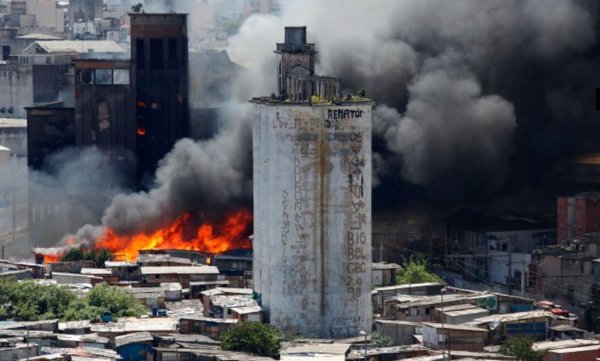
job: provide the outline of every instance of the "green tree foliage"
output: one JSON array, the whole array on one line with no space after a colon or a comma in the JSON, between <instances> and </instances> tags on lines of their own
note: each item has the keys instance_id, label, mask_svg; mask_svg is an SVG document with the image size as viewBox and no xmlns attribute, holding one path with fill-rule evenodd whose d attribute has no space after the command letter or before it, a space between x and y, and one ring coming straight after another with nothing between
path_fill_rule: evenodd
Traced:
<instances>
[{"instance_id":1,"label":"green tree foliage","mask_svg":"<svg viewBox=\"0 0 600 361\"><path fill-rule=\"evenodd\" d=\"M105 283L95 286L85 297L80 298L73 292L62 286L37 284L32 281L18 282L11 280L1 280L0 285L0 317L5 318L10 318L20 321L30 321L59 318L67 321L88 319L96 321L100 319L100 315L104 312L111 312L115 317L132 316L143 315L146 311L142 304L132 296L117 288L109 286Z\"/></svg>"},{"instance_id":2,"label":"green tree foliage","mask_svg":"<svg viewBox=\"0 0 600 361\"><path fill-rule=\"evenodd\" d=\"M267 357L274 357L278 355L281 348L282 336L277 330L259 322L254 322L248 321L246 322L240 322L227 332L223 336L221 340L221 346L223 350L227 350L245 352Z\"/></svg>"},{"instance_id":3,"label":"green tree foliage","mask_svg":"<svg viewBox=\"0 0 600 361\"><path fill-rule=\"evenodd\" d=\"M382 334L378 332L373 332L371 338L372 336L372 341L375 347L386 347L393 346L394 342L393 341L389 336Z\"/></svg>"},{"instance_id":4,"label":"green tree foliage","mask_svg":"<svg viewBox=\"0 0 600 361\"><path fill-rule=\"evenodd\" d=\"M31 281L21 282L18 283L11 280L2 280L0 283L0 302L1 314L15 318L17 320L27 321L58 318L64 313L71 302L78 298L77 296L66 288L54 285L40 285Z\"/></svg>"},{"instance_id":5,"label":"green tree foliage","mask_svg":"<svg viewBox=\"0 0 600 361\"><path fill-rule=\"evenodd\" d=\"M411 256L408 261L404 263L404 268L398 276L396 281L398 285L407 284L426 283L430 282L443 283L443 280L437 275L431 271L429 267L429 262L425 258L419 257L413 257Z\"/></svg>"},{"instance_id":6,"label":"green tree foliage","mask_svg":"<svg viewBox=\"0 0 600 361\"><path fill-rule=\"evenodd\" d=\"M533 339L523 336L508 338L501 347L500 352L506 355L516 357L520 361L543 361L543 353L532 350L533 343Z\"/></svg>"},{"instance_id":7,"label":"green tree foliage","mask_svg":"<svg viewBox=\"0 0 600 361\"><path fill-rule=\"evenodd\" d=\"M137 3L131 7L132 12L137 13L139 13L143 11L143 4L141 3Z\"/></svg>"},{"instance_id":8,"label":"green tree foliage","mask_svg":"<svg viewBox=\"0 0 600 361\"><path fill-rule=\"evenodd\" d=\"M61 259L65 262L88 261L92 261L98 266L102 266L106 260L112 260L113 256L109 250L105 249L94 249L87 251L85 251L80 248L70 248Z\"/></svg>"},{"instance_id":9,"label":"green tree foliage","mask_svg":"<svg viewBox=\"0 0 600 361\"><path fill-rule=\"evenodd\" d=\"M133 296L115 287L110 286L103 282L102 284L96 285L85 297L89 305L98 309L101 313L106 312L110 312L115 317L133 317L138 316L146 312L145 307Z\"/></svg>"},{"instance_id":10,"label":"green tree foliage","mask_svg":"<svg viewBox=\"0 0 600 361\"><path fill-rule=\"evenodd\" d=\"M74 262L83 260L83 251L79 248L70 248L65 254L62 258L62 261L67 262Z\"/></svg>"}]
</instances>

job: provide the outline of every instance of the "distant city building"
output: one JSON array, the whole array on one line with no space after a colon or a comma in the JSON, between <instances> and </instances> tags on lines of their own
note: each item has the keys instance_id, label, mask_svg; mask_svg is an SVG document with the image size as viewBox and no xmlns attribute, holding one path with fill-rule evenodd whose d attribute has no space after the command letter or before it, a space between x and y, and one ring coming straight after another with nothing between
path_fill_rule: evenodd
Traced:
<instances>
[{"instance_id":1,"label":"distant city building","mask_svg":"<svg viewBox=\"0 0 600 361\"><path fill-rule=\"evenodd\" d=\"M103 18L103 0L70 0L68 9L69 21L72 24L76 22L81 21L92 20L96 18Z\"/></svg>"}]
</instances>

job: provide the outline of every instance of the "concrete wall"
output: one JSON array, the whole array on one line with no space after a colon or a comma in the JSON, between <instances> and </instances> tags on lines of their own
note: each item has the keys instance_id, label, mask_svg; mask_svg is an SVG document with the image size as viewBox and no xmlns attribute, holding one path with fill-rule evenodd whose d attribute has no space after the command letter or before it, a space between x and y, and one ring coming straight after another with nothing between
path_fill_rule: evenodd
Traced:
<instances>
[{"instance_id":1,"label":"concrete wall","mask_svg":"<svg viewBox=\"0 0 600 361\"><path fill-rule=\"evenodd\" d=\"M8 118L27 118L25 107L33 105L33 74L31 66L20 66L16 64L5 64L0 66L0 92L0 116ZM2 108L6 109L4 113L1 112ZM12 108L12 113L9 113L9 108Z\"/></svg>"},{"instance_id":2,"label":"concrete wall","mask_svg":"<svg viewBox=\"0 0 600 361\"><path fill-rule=\"evenodd\" d=\"M340 106L315 106L275 104L255 104L255 117L253 131L254 183L254 261L253 282L255 291L259 293L272 325L290 332L329 338L355 336L362 330L368 331L371 327L371 139L372 102L347 104Z\"/></svg>"}]
</instances>

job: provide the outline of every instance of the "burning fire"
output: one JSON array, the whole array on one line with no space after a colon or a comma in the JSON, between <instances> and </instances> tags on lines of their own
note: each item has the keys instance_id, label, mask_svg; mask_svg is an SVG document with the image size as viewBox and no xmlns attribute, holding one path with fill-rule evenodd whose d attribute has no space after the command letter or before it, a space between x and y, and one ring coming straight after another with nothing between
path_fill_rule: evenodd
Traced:
<instances>
[{"instance_id":1,"label":"burning fire","mask_svg":"<svg viewBox=\"0 0 600 361\"><path fill-rule=\"evenodd\" d=\"M152 233L141 232L133 235L120 235L111 229L106 227L103 235L98 238L94 244L94 249L109 249L118 260L132 261L136 259L140 250L151 249L174 249L199 251L208 253L217 254L234 249L251 249L251 242L248 237L249 228L252 221L252 213L242 209L228 215L221 224L202 224L189 233L193 216L189 213L184 213L169 225ZM52 263L60 261L64 253L48 253L43 253L44 263ZM70 244L74 244L74 240L66 240Z\"/></svg>"},{"instance_id":2,"label":"burning fire","mask_svg":"<svg viewBox=\"0 0 600 361\"><path fill-rule=\"evenodd\" d=\"M136 260L139 250L150 249L174 249L199 251L216 254L238 248L251 248L251 243L246 233L252 220L252 214L245 210L239 210L227 216L224 222L218 225L208 224L201 224L191 236L186 236L186 230L189 226L191 215L186 213L179 217L168 226L150 234L140 233L133 235L118 235L112 229L107 228L103 236L98 239L94 245L96 249L104 248L112 251L116 258L127 260Z\"/></svg>"}]
</instances>

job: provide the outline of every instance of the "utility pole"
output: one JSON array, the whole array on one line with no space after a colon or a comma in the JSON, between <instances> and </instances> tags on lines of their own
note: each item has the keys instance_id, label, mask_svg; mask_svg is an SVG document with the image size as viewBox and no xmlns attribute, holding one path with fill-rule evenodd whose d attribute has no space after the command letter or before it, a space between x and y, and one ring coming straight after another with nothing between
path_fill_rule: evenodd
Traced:
<instances>
[{"instance_id":1,"label":"utility pole","mask_svg":"<svg viewBox=\"0 0 600 361\"><path fill-rule=\"evenodd\" d=\"M508 265L507 294L511 295L512 274L512 254L511 239L509 235L508 242Z\"/></svg>"},{"instance_id":2,"label":"utility pole","mask_svg":"<svg viewBox=\"0 0 600 361\"><path fill-rule=\"evenodd\" d=\"M17 216L16 195L16 190L13 189L12 196L12 243L15 244L16 242L16 234ZM3 253L2 258L4 258L4 254Z\"/></svg>"},{"instance_id":3,"label":"utility pole","mask_svg":"<svg viewBox=\"0 0 600 361\"><path fill-rule=\"evenodd\" d=\"M379 246L379 262L383 262L383 240L381 240Z\"/></svg>"},{"instance_id":4,"label":"utility pole","mask_svg":"<svg viewBox=\"0 0 600 361\"><path fill-rule=\"evenodd\" d=\"M525 293L525 285L526 281L525 272L525 260L523 257L521 260L521 297L524 297Z\"/></svg>"}]
</instances>

